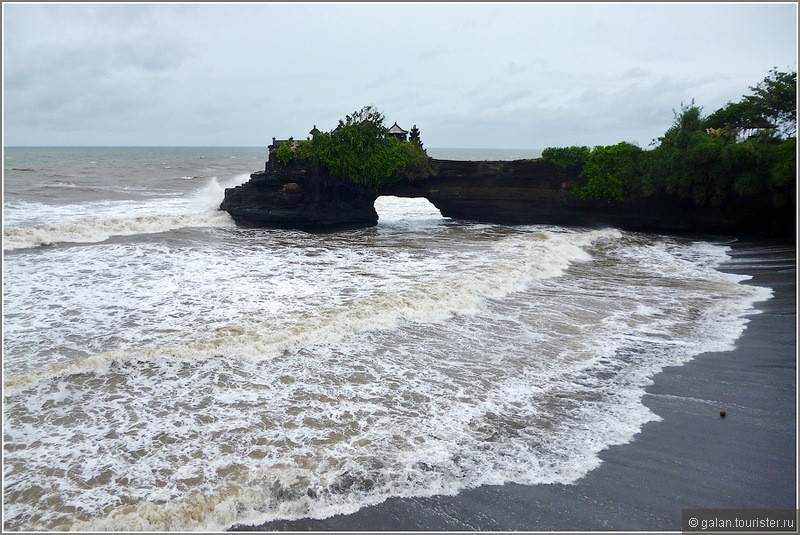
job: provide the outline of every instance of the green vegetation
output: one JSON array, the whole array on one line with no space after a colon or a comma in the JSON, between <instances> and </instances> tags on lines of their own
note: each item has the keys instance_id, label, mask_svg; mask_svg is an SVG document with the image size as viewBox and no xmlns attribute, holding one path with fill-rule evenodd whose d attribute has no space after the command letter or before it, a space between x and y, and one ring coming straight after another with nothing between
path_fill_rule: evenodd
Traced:
<instances>
[{"instance_id":1,"label":"green vegetation","mask_svg":"<svg viewBox=\"0 0 800 535\"><path fill-rule=\"evenodd\" d=\"M276 157L282 164L286 165L295 158L295 154L292 148L291 143L287 142L279 146L276 152Z\"/></svg>"},{"instance_id":2,"label":"green vegetation","mask_svg":"<svg viewBox=\"0 0 800 535\"><path fill-rule=\"evenodd\" d=\"M641 152L640 148L630 144L623 142L616 145L608 146L597 146L590 152L581 174L589 179L585 184L575 189L581 197L603 199L610 201L619 201L623 200L630 188L630 184L634 183L637 177L636 173Z\"/></svg>"},{"instance_id":3,"label":"green vegetation","mask_svg":"<svg viewBox=\"0 0 800 535\"><path fill-rule=\"evenodd\" d=\"M548 147L542 153L542 157L562 167L566 167L575 165L582 166L587 163L591 150L588 146L573 146L572 147L558 148Z\"/></svg>"},{"instance_id":4,"label":"green vegetation","mask_svg":"<svg viewBox=\"0 0 800 535\"><path fill-rule=\"evenodd\" d=\"M659 194L664 194L690 201L699 206L717 206L729 201L759 194L771 194L773 206L780 207L794 201L794 184L796 173L796 72L784 73L773 69L767 77L738 102L730 103L706 117L702 116L702 109L692 104L675 113L674 124L655 142L657 146L651 150L644 150L625 142L610 146L555 148L546 148L542 157L562 167L580 165L582 182L572 190L580 197L618 202Z\"/></svg>"},{"instance_id":5,"label":"green vegetation","mask_svg":"<svg viewBox=\"0 0 800 535\"><path fill-rule=\"evenodd\" d=\"M308 160L325 167L335 176L344 177L375 190L392 183L403 177L413 178L427 174L432 170L427 157L417 141L402 141L386 134L388 130L384 125L384 116L371 106L367 106L339 121L337 128L329 132L315 132L311 140L299 141L292 148L286 142L277 149L276 157L283 165L295 160Z\"/></svg>"}]
</instances>

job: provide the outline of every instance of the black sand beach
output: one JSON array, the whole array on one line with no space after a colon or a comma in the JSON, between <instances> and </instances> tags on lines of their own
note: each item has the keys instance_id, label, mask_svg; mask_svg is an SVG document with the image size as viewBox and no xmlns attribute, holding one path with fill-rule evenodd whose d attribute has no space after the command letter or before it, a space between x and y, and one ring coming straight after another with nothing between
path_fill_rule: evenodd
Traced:
<instances>
[{"instance_id":1,"label":"black sand beach","mask_svg":"<svg viewBox=\"0 0 800 535\"><path fill-rule=\"evenodd\" d=\"M753 316L733 352L703 354L684 366L668 368L655 377L643 400L663 421L647 423L631 443L612 447L600 454L604 464L573 485L548 485L526 486L514 484L481 487L453 496L390 500L349 515L341 515L322 520L277 521L254 527L236 526L236 530L390 531L546 530L624 530L681 531L681 509L721 508L796 509L796 248L791 244L765 241L741 241L733 246L733 260L723 267L728 271L754 276L749 284L772 287L774 294L770 300L755 305L763 312Z\"/></svg>"}]
</instances>

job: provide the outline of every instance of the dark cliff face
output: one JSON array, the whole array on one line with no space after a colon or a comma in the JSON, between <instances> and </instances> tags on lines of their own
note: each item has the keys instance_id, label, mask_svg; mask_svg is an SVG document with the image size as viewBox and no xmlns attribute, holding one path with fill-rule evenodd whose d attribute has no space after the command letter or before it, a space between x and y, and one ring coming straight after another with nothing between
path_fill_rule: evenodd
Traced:
<instances>
[{"instance_id":1,"label":"dark cliff face","mask_svg":"<svg viewBox=\"0 0 800 535\"><path fill-rule=\"evenodd\" d=\"M701 233L739 235L757 235L795 239L795 207L793 202L777 210L767 197L757 197L718 207L698 207L689 202L665 196L652 196L633 202L614 203L580 198L571 191L578 182L579 169L559 167L545 160L520 160L507 162L430 160L434 171L431 175L413 180L404 180L375 192L344 179L329 176L326 170L314 165L294 163L284 167L271 157L265 172L253 174L250 182L236 188L226 190L221 209L227 210L238 223L253 226L315 230L328 230L374 226L379 219L372 203L380 195L427 198L448 218L507 224L544 224L586 227L611 226L628 230L667 233Z\"/></svg>"},{"instance_id":2,"label":"dark cliff face","mask_svg":"<svg viewBox=\"0 0 800 535\"><path fill-rule=\"evenodd\" d=\"M655 195L636 200L611 203L603 200L583 199L572 191L579 181L580 167L562 168L542 159L499 162L480 162L433 160L434 176L413 182L400 183L383 193L401 196L420 196L428 198L445 216L460 219L507 224L544 224L586 227L615 227L628 230L660 233L754 235L795 239L795 203L788 203L779 209L768 195L755 196L720 206L696 206L690 201L664 195Z\"/></svg>"},{"instance_id":3,"label":"dark cliff face","mask_svg":"<svg viewBox=\"0 0 800 535\"><path fill-rule=\"evenodd\" d=\"M265 171L251 174L251 180L241 186L225 189L225 197L219 209L227 211L238 224L245 226L323 231L373 226L377 224L378 216L374 208L376 194L345 179L330 176L326 169L306 162L292 162L287 167L277 162L272 155L267 163Z\"/></svg>"},{"instance_id":4,"label":"dark cliff face","mask_svg":"<svg viewBox=\"0 0 800 535\"><path fill-rule=\"evenodd\" d=\"M431 159L434 172L432 176L410 182L402 182L385 189L383 194L411 197L425 197L435 205L445 217L508 224L529 224L536 223L571 224L570 217L561 217L563 209L574 204L576 200L568 192L576 183L578 171L560 168L544 160L490 161L456 161Z\"/></svg>"}]
</instances>

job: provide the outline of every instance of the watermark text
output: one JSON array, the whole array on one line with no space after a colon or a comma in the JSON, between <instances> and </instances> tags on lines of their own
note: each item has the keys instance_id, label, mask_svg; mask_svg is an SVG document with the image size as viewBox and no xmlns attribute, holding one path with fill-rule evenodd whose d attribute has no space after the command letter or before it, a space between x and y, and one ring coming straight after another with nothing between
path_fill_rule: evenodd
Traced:
<instances>
[{"instance_id":1,"label":"watermark text","mask_svg":"<svg viewBox=\"0 0 800 535\"><path fill-rule=\"evenodd\" d=\"M798 510L794 509L683 509L682 514L682 530L686 532L710 531L725 532L798 532Z\"/></svg>"}]
</instances>

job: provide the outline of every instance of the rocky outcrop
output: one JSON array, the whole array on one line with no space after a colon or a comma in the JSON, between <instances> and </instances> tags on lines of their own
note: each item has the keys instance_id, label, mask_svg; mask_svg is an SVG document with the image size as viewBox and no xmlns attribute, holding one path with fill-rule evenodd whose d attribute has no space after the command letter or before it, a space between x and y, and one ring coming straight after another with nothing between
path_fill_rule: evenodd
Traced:
<instances>
[{"instance_id":1,"label":"rocky outcrop","mask_svg":"<svg viewBox=\"0 0 800 535\"><path fill-rule=\"evenodd\" d=\"M431 160L434 171L432 176L413 182L405 181L385 190L384 194L428 198L446 217L478 221L509 224L547 224L567 226L596 227L611 226L628 230L669 233L701 233L781 237L793 239L795 232L795 202L786 202L782 206L767 195L755 196L718 206L697 206L690 201L664 195L655 195L634 201L610 203L603 200L583 199L572 191L578 183L580 167L562 168L544 159L495 162Z\"/></svg>"},{"instance_id":2,"label":"rocky outcrop","mask_svg":"<svg viewBox=\"0 0 800 535\"><path fill-rule=\"evenodd\" d=\"M250 181L234 188L227 188L220 209L227 211L238 224L245 226L322 231L373 226L377 224L378 216L373 204L378 195L348 180L331 176L326 169L307 162L292 162L287 165L280 164L272 153L264 171L251 174Z\"/></svg>"},{"instance_id":3,"label":"rocky outcrop","mask_svg":"<svg viewBox=\"0 0 800 535\"><path fill-rule=\"evenodd\" d=\"M306 163L278 164L271 155L265 172L255 173L247 184L227 190L221 208L228 211L237 222L244 225L313 230L329 230L376 225L378 218L372 203L380 195L427 198L448 218L507 224L549 224L567 226L595 227L610 226L630 230L669 233L710 233L714 234L778 236L792 239L795 234L795 203L787 203L780 209L766 196L717 207L698 207L689 202L665 196L652 196L633 202L611 203L580 198L571 191L578 181L579 168L561 168L545 160L489 161L469 161L431 160L432 174L412 180L406 179L375 192L341 178L331 177L325 169Z\"/></svg>"},{"instance_id":4,"label":"rocky outcrop","mask_svg":"<svg viewBox=\"0 0 800 535\"><path fill-rule=\"evenodd\" d=\"M433 174L413 181L403 181L382 190L382 194L406 197L425 197L441 211L444 216L459 219L509 224L551 223L556 224L572 224L572 217L563 211L567 207L582 205L576 197L567 193L576 183L579 170L561 168L545 160L489 161L456 161L431 159Z\"/></svg>"}]
</instances>

